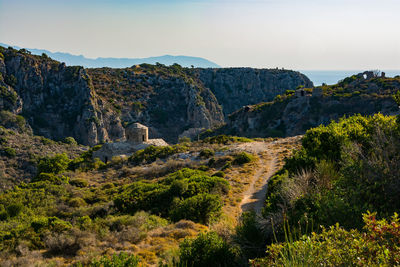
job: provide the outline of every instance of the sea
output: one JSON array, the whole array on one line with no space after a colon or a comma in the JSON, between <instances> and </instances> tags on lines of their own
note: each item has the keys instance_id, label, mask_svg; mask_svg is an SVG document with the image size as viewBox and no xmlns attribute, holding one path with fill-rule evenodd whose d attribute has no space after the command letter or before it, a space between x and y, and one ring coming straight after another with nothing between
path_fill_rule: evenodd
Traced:
<instances>
[{"instance_id":1,"label":"sea","mask_svg":"<svg viewBox=\"0 0 400 267\"><path fill-rule=\"evenodd\" d=\"M300 72L306 75L314 84L316 86L322 85L324 83L330 85L335 84L339 81L345 78L353 75L356 74L364 72L366 70L342 70L338 71L332 70L300 70ZM387 78L388 77L394 77L400 75L400 70L382 70L380 71L385 72Z\"/></svg>"}]
</instances>

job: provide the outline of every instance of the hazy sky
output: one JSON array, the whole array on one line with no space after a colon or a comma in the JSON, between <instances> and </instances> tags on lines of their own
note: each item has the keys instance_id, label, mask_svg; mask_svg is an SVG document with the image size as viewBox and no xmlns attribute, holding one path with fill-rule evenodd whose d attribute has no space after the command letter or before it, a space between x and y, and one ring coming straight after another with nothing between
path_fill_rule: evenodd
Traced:
<instances>
[{"instance_id":1,"label":"hazy sky","mask_svg":"<svg viewBox=\"0 0 400 267\"><path fill-rule=\"evenodd\" d=\"M0 42L18 46L81 54L90 57L140 57L157 56L167 54L197 56L206 58L224 66L281 67L293 69L400 69L400 0L205 0L28 0L0 0Z\"/></svg>"}]
</instances>

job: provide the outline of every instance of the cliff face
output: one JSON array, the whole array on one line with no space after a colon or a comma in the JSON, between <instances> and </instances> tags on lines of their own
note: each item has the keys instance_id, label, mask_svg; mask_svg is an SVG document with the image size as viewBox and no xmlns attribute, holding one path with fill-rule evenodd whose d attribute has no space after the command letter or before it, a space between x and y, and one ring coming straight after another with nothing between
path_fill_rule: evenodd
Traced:
<instances>
[{"instance_id":1,"label":"cliff face","mask_svg":"<svg viewBox=\"0 0 400 267\"><path fill-rule=\"evenodd\" d=\"M63 64L45 57L33 56L27 53L21 53L11 49L3 50L4 59L0 59L0 65L4 66L1 73L5 83L17 93L17 100L12 108L8 105L9 110L23 115L31 126L36 134L55 139L62 139L68 136L73 136L80 142L86 144L94 144L102 140L109 140L110 134L114 137L122 137L123 131L119 118L97 101L97 97L86 70L81 67L67 67Z\"/></svg>"},{"instance_id":2,"label":"cliff face","mask_svg":"<svg viewBox=\"0 0 400 267\"><path fill-rule=\"evenodd\" d=\"M175 142L182 133L194 136L202 129L219 127L225 120L224 114L228 114L245 105L266 101L290 89L294 89L300 85L313 86L308 78L298 72L279 70L260 70L247 68L225 69L201 69L183 68L176 64L169 67L159 64L153 65L145 64L121 69L105 68L87 69L77 66L68 67L64 64L51 59L45 55L35 56L24 50L7 49L0 47L0 110L6 110L16 114L23 115L36 134L57 140L70 136L74 137L79 143L93 145L97 143L124 139L124 125L130 122L141 122L149 127L151 138L163 138L170 142Z\"/></svg>"},{"instance_id":3,"label":"cliff face","mask_svg":"<svg viewBox=\"0 0 400 267\"><path fill-rule=\"evenodd\" d=\"M199 78L215 95L219 103L223 106L224 114L227 115L241 108L246 105L256 104L262 102L271 101L277 95L282 94L287 90L291 90L295 89L299 86L312 87L313 83L304 75L298 72L294 71L274 69L233 68L232 68L224 69L198 69L197 72Z\"/></svg>"},{"instance_id":4,"label":"cliff face","mask_svg":"<svg viewBox=\"0 0 400 267\"><path fill-rule=\"evenodd\" d=\"M213 128L223 123L224 117L221 108L212 92L200 82L186 73L184 68L177 65L171 67L143 64L132 68L118 69L105 68L97 69L87 69L92 78L94 87L100 98L105 102L116 112L120 114L120 118L124 122L138 121L148 126L151 138L164 138L170 141L176 141L179 134L188 129Z\"/></svg>"},{"instance_id":5,"label":"cliff face","mask_svg":"<svg viewBox=\"0 0 400 267\"><path fill-rule=\"evenodd\" d=\"M334 86L325 86L304 90L304 96L299 92L288 94L272 102L263 103L243 108L232 114L229 118L228 123L217 131L219 133L224 133L242 136L257 137L280 136L292 136L302 134L308 129L323 124L327 124L332 120L337 120L345 115L352 115L356 114L371 115L379 112L388 115L394 115L399 113L399 109L392 96L396 91L400 90L400 77L394 78L389 78L375 77L368 80L354 76Z\"/></svg>"},{"instance_id":6,"label":"cliff face","mask_svg":"<svg viewBox=\"0 0 400 267\"><path fill-rule=\"evenodd\" d=\"M140 67L121 69L86 69L76 66L68 67L45 56L34 56L26 51L19 51L12 49L1 49L0 64L0 84L1 88L0 103L1 110L7 110L24 116L36 134L59 140L72 135L79 143L92 145L105 141L112 141L125 138L123 124L132 121L139 121L150 126L152 137L157 137L161 136L169 141L176 141L179 134L185 130L192 128L209 128L217 126L223 122L224 118L221 108L211 91L189 77L180 68L174 69L163 66L144 65Z\"/></svg>"}]
</instances>

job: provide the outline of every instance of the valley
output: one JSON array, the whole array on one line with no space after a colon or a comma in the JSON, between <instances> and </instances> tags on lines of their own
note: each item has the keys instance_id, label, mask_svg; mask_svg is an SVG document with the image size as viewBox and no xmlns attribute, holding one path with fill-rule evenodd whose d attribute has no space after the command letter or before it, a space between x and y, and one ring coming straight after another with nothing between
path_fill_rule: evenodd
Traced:
<instances>
[{"instance_id":1,"label":"valley","mask_svg":"<svg viewBox=\"0 0 400 267\"><path fill-rule=\"evenodd\" d=\"M399 210L400 136L399 116L400 90L400 76L389 77L377 72L368 72L346 78L335 85L314 86L306 76L298 72L280 69L229 68L185 68L178 65L144 64L123 68L85 68L78 66L67 66L44 55L32 55L29 51L0 47L0 266L367 266L393 266L400 264L399 220L396 214ZM330 250L338 251L346 257L337 258Z\"/></svg>"}]
</instances>

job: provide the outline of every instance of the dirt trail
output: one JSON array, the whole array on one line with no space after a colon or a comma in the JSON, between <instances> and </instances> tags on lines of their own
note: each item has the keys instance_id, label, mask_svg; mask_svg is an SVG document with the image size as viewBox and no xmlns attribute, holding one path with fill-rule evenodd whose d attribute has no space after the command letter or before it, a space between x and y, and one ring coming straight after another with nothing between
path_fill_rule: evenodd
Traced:
<instances>
[{"instance_id":1,"label":"dirt trail","mask_svg":"<svg viewBox=\"0 0 400 267\"><path fill-rule=\"evenodd\" d=\"M257 215L261 215L262 209L264 205L267 189L268 181L273 174L282 166L284 156L282 152L289 147L292 148L294 144L298 143L299 137L290 137L292 138L280 139L268 142L255 142L239 144L235 149L240 150L247 151L258 155L259 158L258 169L251 180L249 188L243 193L243 197L240 206L241 213L247 211L255 211Z\"/></svg>"}]
</instances>

